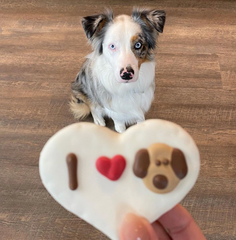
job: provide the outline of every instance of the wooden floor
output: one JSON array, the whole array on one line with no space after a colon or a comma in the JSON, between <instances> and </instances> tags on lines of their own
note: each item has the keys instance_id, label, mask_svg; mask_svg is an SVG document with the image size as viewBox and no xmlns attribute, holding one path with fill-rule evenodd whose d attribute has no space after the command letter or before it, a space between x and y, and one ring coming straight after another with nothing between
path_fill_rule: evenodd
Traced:
<instances>
[{"instance_id":1,"label":"wooden floor","mask_svg":"<svg viewBox=\"0 0 236 240\"><path fill-rule=\"evenodd\" d=\"M130 14L132 6L136 5L167 10L167 19L164 32L159 38L156 77L156 87L155 99L147 117L166 119L180 124L193 136L200 150L201 156L201 172L197 183L182 203L192 214L208 240L236 240L236 1L231 0L213 1L172 1L137 1L55 0L32 1L0 0L0 232L2 240L67 240L71 239L88 240L103 240L108 239L103 234L64 209L52 199L43 186L39 177L38 160L41 149L50 136L63 127L75 122L68 110L68 102L70 90L70 84L74 79L89 49L80 23L81 17L100 12L107 6L111 6L115 14L125 13ZM108 120L108 126L113 127L112 122ZM92 121L91 116L86 121Z\"/></svg>"}]
</instances>

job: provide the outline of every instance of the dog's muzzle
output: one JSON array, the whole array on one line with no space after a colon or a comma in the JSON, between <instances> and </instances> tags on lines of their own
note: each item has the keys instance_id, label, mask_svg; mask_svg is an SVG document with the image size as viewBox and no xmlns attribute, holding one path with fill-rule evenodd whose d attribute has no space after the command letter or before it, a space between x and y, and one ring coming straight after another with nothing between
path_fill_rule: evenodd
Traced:
<instances>
[{"instance_id":1,"label":"dog's muzzle","mask_svg":"<svg viewBox=\"0 0 236 240\"><path fill-rule=\"evenodd\" d=\"M120 71L120 75L121 79L126 80L128 81L133 79L134 75L134 71L130 65L129 65L124 69L123 67Z\"/></svg>"}]
</instances>

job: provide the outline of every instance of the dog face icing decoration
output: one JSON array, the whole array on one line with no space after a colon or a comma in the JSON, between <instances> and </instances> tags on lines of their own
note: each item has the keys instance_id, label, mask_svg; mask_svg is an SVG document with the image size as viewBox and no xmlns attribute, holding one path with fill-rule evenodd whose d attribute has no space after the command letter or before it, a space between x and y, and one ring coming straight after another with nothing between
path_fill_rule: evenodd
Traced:
<instances>
[{"instance_id":1,"label":"dog face icing decoration","mask_svg":"<svg viewBox=\"0 0 236 240\"><path fill-rule=\"evenodd\" d=\"M133 171L136 176L142 179L147 188L153 192L158 193L167 193L173 190L178 184L180 180L184 178L187 174L188 170L185 157L181 150L175 148L171 148L171 147L165 144L158 143L152 145L147 149L142 149L138 151L135 157L135 161L133 167Z\"/></svg>"}]
</instances>

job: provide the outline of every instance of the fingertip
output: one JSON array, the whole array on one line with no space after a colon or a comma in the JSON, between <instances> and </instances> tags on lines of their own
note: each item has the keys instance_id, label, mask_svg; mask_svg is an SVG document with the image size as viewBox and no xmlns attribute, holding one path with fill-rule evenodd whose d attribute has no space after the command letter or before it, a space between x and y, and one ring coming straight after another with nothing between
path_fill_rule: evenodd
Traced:
<instances>
[{"instance_id":1,"label":"fingertip","mask_svg":"<svg viewBox=\"0 0 236 240\"><path fill-rule=\"evenodd\" d=\"M143 240L157 240L157 238L155 238L155 234L153 229L149 222L144 218L138 216L134 214L130 213L131 214L127 214L122 223L120 229L119 234L120 240L138 240L136 239Z\"/></svg>"},{"instance_id":2,"label":"fingertip","mask_svg":"<svg viewBox=\"0 0 236 240\"><path fill-rule=\"evenodd\" d=\"M170 225L171 226L178 224L184 225L192 219L192 217L188 211L182 206L179 204L178 204L169 211L161 216L158 220L165 227Z\"/></svg>"},{"instance_id":3,"label":"fingertip","mask_svg":"<svg viewBox=\"0 0 236 240\"><path fill-rule=\"evenodd\" d=\"M177 240L184 239L201 240L205 240L205 238L203 234L199 228L191 215L184 207L179 204L172 209L168 212L161 216L158 220L164 228L168 230L168 232L171 236L173 238Z\"/></svg>"},{"instance_id":4,"label":"fingertip","mask_svg":"<svg viewBox=\"0 0 236 240\"><path fill-rule=\"evenodd\" d=\"M151 240L157 240L160 238L158 238L156 233L153 227L148 221L148 220L142 217L140 218L143 223L146 227L151 238Z\"/></svg>"}]
</instances>

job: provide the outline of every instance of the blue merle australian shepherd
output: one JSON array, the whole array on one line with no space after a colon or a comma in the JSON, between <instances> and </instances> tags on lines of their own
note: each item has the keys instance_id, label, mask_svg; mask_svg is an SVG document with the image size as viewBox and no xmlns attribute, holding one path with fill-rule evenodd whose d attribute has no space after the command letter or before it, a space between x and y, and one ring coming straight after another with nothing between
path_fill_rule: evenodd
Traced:
<instances>
[{"instance_id":1,"label":"blue merle australian shepherd","mask_svg":"<svg viewBox=\"0 0 236 240\"><path fill-rule=\"evenodd\" d=\"M89 16L82 18L82 24L86 35L93 48L93 52L87 56L85 61L81 69L72 85L72 99L70 103L70 108L76 119L81 119L87 116L91 112L95 123L105 127L104 117L107 116L113 119L116 131L122 133L126 128L126 124L134 124L145 120L144 114L149 110L154 96L155 84L155 50L158 34L163 32L165 21L165 12L158 10L149 10L133 9L132 16L122 15L113 18L113 14L110 10L103 14Z\"/></svg>"}]
</instances>

